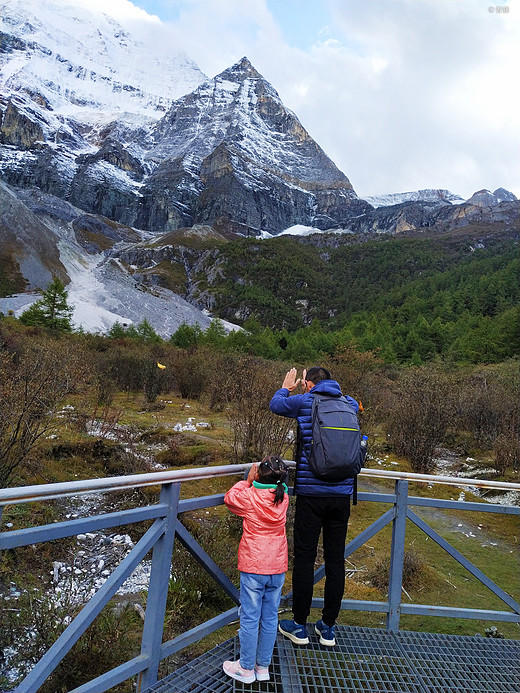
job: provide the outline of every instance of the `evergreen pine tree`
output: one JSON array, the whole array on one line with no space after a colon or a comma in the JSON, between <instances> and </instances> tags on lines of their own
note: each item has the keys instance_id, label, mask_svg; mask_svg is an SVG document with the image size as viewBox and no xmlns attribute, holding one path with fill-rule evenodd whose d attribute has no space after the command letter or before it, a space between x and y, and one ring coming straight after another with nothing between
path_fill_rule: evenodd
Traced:
<instances>
[{"instance_id":1,"label":"evergreen pine tree","mask_svg":"<svg viewBox=\"0 0 520 693\"><path fill-rule=\"evenodd\" d=\"M203 333L198 323L191 325L184 321L170 337L170 341L177 346L184 349L189 349L197 346L201 342Z\"/></svg>"},{"instance_id":2,"label":"evergreen pine tree","mask_svg":"<svg viewBox=\"0 0 520 693\"><path fill-rule=\"evenodd\" d=\"M24 324L30 326L43 326L54 332L71 332L73 328L71 321L73 311L73 307L67 302L68 294L63 283L58 277L54 277L52 281L42 293L42 298L37 301L24 311L20 317L20 321Z\"/></svg>"}]
</instances>

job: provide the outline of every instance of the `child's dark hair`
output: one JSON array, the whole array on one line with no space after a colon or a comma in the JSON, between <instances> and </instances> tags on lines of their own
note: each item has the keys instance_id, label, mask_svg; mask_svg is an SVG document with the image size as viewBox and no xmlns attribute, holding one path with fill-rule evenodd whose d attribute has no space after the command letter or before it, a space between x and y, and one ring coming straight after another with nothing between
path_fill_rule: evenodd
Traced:
<instances>
[{"instance_id":1,"label":"child's dark hair","mask_svg":"<svg viewBox=\"0 0 520 693\"><path fill-rule=\"evenodd\" d=\"M287 484L289 469L283 460L279 456L271 455L263 459L257 467L258 473L258 482L268 484L276 484L276 488L274 496L273 504L279 504L283 500L285 490L283 484Z\"/></svg>"}]
</instances>

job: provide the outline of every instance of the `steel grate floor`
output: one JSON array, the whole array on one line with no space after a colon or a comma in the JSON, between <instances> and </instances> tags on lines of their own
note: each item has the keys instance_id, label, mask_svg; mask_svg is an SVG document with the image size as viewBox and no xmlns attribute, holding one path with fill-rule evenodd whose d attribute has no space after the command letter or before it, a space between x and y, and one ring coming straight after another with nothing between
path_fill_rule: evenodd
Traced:
<instances>
[{"instance_id":1,"label":"steel grate floor","mask_svg":"<svg viewBox=\"0 0 520 693\"><path fill-rule=\"evenodd\" d=\"M232 680L222 672L222 662L226 659L238 659L238 638L230 640L184 666L143 693L337 693L354 692L391 693L518 693L520 689L520 641L469 636L459 636L401 631L397 633L390 633L382 629L336 626L336 648L320 646L312 627L308 628L311 641L308 646L295 646L283 637L278 637L271 667L271 681L246 685Z\"/></svg>"}]
</instances>

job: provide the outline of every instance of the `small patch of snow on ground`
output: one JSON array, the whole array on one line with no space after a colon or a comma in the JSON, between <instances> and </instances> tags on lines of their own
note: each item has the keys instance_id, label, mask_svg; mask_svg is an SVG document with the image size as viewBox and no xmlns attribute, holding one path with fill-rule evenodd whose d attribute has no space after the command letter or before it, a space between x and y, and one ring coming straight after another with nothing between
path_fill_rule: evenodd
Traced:
<instances>
[{"instance_id":1,"label":"small patch of snow on ground","mask_svg":"<svg viewBox=\"0 0 520 693\"><path fill-rule=\"evenodd\" d=\"M134 543L129 534L108 533L95 531L79 534L76 538L76 548L68 561L54 561L50 573L52 581L52 590L58 603L65 598L79 605L94 595L124 558L134 548ZM72 520L81 517L86 517L115 509L110 504L106 494L98 493L91 493L67 499L66 518ZM118 595L134 594L147 589L150 576L151 560L146 560L140 563L117 592Z\"/></svg>"},{"instance_id":2,"label":"small patch of snow on ground","mask_svg":"<svg viewBox=\"0 0 520 693\"><path fill-rule=\"evenodd\" d=\"M469 464L469 462L478 462L473 457L467 457L464 463L457 454L451 451L439 448L438 452L440 456L435 458L436 466L436 473L440 475L472 479L492 479L497 473L496 469L492 467L484 467L477 464ZM506 492L472 486L468 485L463 487L458 499L462 501L465 499L465 493L470 493L484 500L488 503L506 505L520 505L520 492L516 491L512 491Z\"/></svg>"}]
</instances>

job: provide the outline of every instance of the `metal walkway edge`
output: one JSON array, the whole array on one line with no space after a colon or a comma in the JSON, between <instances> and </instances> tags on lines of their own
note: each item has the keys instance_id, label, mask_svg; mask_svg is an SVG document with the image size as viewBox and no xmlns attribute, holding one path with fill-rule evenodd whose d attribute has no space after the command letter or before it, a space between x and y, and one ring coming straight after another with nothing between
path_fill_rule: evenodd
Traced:
<instances>
[{"instance_id":1,"label":"metal walkway edge","mask_svg":"<svg viewBox=\"0 0 520 693\"><path fill-rule=\"evenodd\" d=\"M395 693L518 693L520 689L520 641L476 636L460 636L404 631L392 632L382 629L342 626L336 626L336 648L321 647L316 636L312 636L309 646L295 646L279 635L275 648L271 670L271 681L246 685L232 680L222 672L222 661L237 658L238 638L231 639L182 667L142 693L344 693L348 692Z\"/></svg>"}]
</instances>

